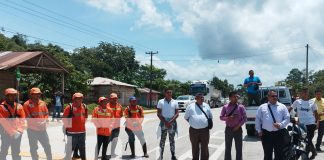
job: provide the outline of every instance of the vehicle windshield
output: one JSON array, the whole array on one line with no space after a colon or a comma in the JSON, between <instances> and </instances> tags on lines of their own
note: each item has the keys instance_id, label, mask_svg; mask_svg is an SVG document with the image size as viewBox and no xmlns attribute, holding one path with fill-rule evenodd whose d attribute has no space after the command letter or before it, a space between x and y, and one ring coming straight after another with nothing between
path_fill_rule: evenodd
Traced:
<instances>
[{"instance_id":1,"label":"vehicle windshield","mask_svg":"<svg viewBox=\"0 0 324 160\"><path fill-rule=\"evenodd\" d=\"M202 94L206 95L207 91L206 85L205 84L201 84L199 85L192 85L190 88L190 94L193 95L197 94L198 93L204 93Z\"/></svg>"},{"instance_id":2,"label":"vehicle windshield","mask_svg":"<svg viewBox=\"0 0 324 160\"><path fill-rule=\"evenodd\" d=\"M189 96L181 96L177 97L176 101L177 100L189 100Z\"/></svg>"}]
</instances>

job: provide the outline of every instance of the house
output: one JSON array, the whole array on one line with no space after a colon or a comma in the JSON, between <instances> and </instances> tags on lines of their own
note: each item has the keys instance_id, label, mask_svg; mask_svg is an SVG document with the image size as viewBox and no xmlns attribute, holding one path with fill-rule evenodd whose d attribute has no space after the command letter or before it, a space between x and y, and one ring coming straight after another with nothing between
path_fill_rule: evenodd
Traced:
<instances>
[{"instance_id":1,"label":"house","mask_svg":"<svg viewBox=\"0 0 324 160\"><path fill-rule=\"evenodd\" d=\"M118 100L120 104L124 106L128 105L128 101L129 97L134 95L136 86L111 79L107 78L99 77L95 77L94 79L90 79L89 78L88 83L91 87L91 91L87 95L87 100L90 101L97 102L98 97L102 96L109 97L109 95L113 92L117 93L117 94L119 98Z\"/></svg>"},{"instance_id":2,"label":"house","mask_svg":"<svg viewBox=\"0 0 324 160\"><path fill-rule=\"evenodd\" d=\"M62 84L62 91L64 94L64 75L69 73L67 69L57 60L54 57L47 53L42 51L24 52L17 52L7 51L5 52L0 52L0 98L4 96L3 91L7 88L11 87L12 88L16 88L20 91L20 84L19 86L20 78L20 74L39 73L45 72L62 74L61 78ZM35 86L26 86L30 88ZM21 98L20 96L20 100L22 100Z\"/></svg>"},{"instance_id":3,"label":"house","mask_svg":"<svg viewBox=\"0 0 324 160\"><path fill-rule=\"evenodd\" d=\"M148 88L138 88L138 90L140 94L140 96L136 99L138 99L137 101L139 102L136 102L140 105L145 106L150 106L150 89ZM152 91L152 107L155 107L156 106L159 99L158 99L160 92L153 90Z\"/></svg>"}]
</instances>

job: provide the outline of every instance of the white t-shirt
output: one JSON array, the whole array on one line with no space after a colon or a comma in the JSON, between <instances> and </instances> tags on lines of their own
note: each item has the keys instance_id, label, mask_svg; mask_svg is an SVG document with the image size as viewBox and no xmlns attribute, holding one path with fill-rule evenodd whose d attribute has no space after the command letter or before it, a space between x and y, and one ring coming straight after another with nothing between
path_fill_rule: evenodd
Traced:
<instances>
[{"instance_id":1,"label":"white t-shirt","mask_svg":"<svg viewBox=\"0 0 324 160\"><path fill-rule=\"evenodd\" d=\"M166 99L162 99L158 101L158 103L157 108L162 110L162 116L165 118L172 118L175 114L175 110L179 108L178 105L178 103L173 99L172 98L170 102L169 103Z\"/></svg>"},{"instance_id":2,"label":"white t-shirt","mask_svg":"<svg viewBox=\"0 0 324 160\"><path fill-rule=\"evenodd\" d=\"M299 122L306 125L315 124L315 115L314 117L313 112L317 110L317 107L314 101L312 100L305 101L301 99L297 99L292 105L292 107L295 111L297 108L297 115L299 119Z\"/></svg>"}]
</instances>

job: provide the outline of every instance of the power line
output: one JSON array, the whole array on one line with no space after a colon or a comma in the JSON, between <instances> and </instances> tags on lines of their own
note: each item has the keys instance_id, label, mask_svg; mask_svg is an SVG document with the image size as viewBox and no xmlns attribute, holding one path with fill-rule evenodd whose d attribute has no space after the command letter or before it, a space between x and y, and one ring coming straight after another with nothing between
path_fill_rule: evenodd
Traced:
<instances>
[{"instance_id":1,"label":"power line","mask_svg":"<svg viewBox=\"0 0 324 160\"><path fill-rule=\"evenodd\" d=\"M27 37L34 38L32 39L37 39L43 41L49 42L51 43L63 45L72 47L77 48L79 47L70 44L59 42L45 39L30 35L22 34L23 35ZM13 34L17 34L18 32L11 30L6 29L8 28L0 27L1 29L1 31Z\"/></svg>"}]
</instances>

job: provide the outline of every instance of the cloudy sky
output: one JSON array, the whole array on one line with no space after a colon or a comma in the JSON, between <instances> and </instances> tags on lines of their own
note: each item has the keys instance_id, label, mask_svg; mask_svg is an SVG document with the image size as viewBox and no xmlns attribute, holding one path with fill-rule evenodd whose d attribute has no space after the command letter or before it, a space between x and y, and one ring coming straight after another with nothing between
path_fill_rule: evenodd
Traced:
<instances>
[{"instance_id":1,"label":"cloudy sky","mask_svg":"<svg viewBox=\"0 0 324 160\"><path fill-rule=\"evenodd\" d=\"M248 70L253 69L263 82L265 86L273 85L276 81L284 79L292 68L305 69L306 44L310 44L309 57L309 70L315 70L324 69L324 16L324 1L318 0L307 1L303 0L169 0L53 0L0 0L0 27L4 27L1 32L9 36L16 32L22 33L31 36L28 41L32 42L36 40L46 43L50 41L57 44L70 51L78 47L85 46L89 47L97 45L99 41L115 42L135 47L136 57L142 64L149 63L149 55L144 53L151 51L159 51L154 57L154 65L167 70L167 78L181 81L211 79L213 75L226 80L235 85L242 83L247 76Z\"/></svg>"}]
</instances>

